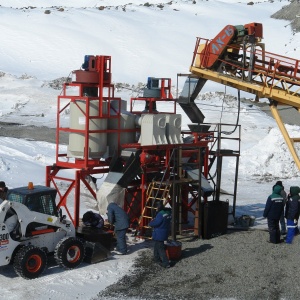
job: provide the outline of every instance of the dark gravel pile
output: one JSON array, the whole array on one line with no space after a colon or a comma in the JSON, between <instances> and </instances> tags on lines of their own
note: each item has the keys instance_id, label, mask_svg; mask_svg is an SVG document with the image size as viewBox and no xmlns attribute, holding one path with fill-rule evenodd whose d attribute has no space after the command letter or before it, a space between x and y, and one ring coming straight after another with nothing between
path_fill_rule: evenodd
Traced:
<instances>
[{"instance_id":1,"label":"dark gravel pile","mask_svg":"<svg viewBox=\"0 0 300 300\"><path fill-rule=\"evenodd\" d=\"M38 141L45 141L51 143L56 143L56 128L51 128L44 126L40 127L20 124L18 123L14 123L0 122L0 136L19 138ZM64 133L61 133L60 142L62 144L68 144L68 135Z\"/></svg>"},{"instance_id":2,"label":"dark gravel pile","mask_svg":"<svg viewBox=\"0 0 300 300\"><path fill-rule=\"evenodd\" d=\"M300 11L300 2L297 0L293 0L290 4L282 7L278 12L274 13L271 17L276 19L287 20L291 21L290 25L293 31L295 32L299 32L300 30L300 17L299 19Z\"/></svg>"},{"instance_id":3,"label":"dark gravel pile","mask_svg":"<svg viewBox=\"0 0 300 300\"><path fill-rule=\"evenodd\" d=\"M298 282L299 266L299 236L296 237L292 245L284 244L272 244L268 243L269 236L267 231L253 229L246 231L236 231L230 230L227 234L208 240L196 239L192 237L182 237L178 239L182 242L183 254L181 259L175 263L171 269L164 269L152 262L152 249L141 250L140 254L134 265L134 270L132 270L118 282L110 286L95 298L108 300L117 299L160 299L164 300L185 299L265 299L299 299L300 291L300 286Z\"/></svg>"}]
</instances>

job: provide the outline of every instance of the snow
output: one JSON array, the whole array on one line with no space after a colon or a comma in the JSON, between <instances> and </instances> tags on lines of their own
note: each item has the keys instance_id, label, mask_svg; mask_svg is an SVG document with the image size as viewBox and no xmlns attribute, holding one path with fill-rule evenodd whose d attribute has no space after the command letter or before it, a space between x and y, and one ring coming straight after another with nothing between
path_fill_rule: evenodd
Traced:
<instances>
[{"instance_id":1,"label":"snow","mask_svg":"<svg viewBox=\"0 0 300 300\"><path fill-rule=\"evenodd\" d=\"M172 78L175 93L176 73L188 73L197 36L212 38L227 24L237 25L255 22L263 23L264 39L267 51L292 57L298 57L299 34L291 32L288 21L270 19L271 15L290 2L286 1L258 1L251 5L246 0L200 1L152 1L147 6L144 1L134 0L127 3L123 1L69 0L62 1L54 0L31 1L0 0L0 23L1 35L0 58L0 121L50 127L56 127L56 100L61 91L49 88L49 81L68 76L74 69L79 69L86 54L112 56L113 83L122 83L131 86L146 82L148 76ZM292 159L274 120L251 104L254 96L242 93L248 100L241 103L240 121L242 138L237 201L237 215L247 214L256 216L256 228L267 228L262 213L266 199L275 181L282 179L287 191L290 186L298 184L299 172ZM28 282L14 274L11 266L0 267L1 299L37 299L41 300L62 298L67 299L89 299L130 271L139 249L147 246L146 242L135 243L130 241L130 254L126 256L113 255L111 259L91 265L85 263L75 270L63 271L53 263L40 278ZM45 166L55 163L55 144L4 137L0 137L0 180L4 180L9 188L25 185L31 180L35 184L44 184ZM197 101L208 122L235 123L237 116L237 91L208 81ZM234 164L231 160L223 162L226 173L223 184L232 186ZM134 91L122 89L116 92L116 96L129 101ZM298 126L287 125L291 136L297 136ZM183 129L190 121L178 107L183 117ZM81 209L88 209L87 203L83 203ZM64 122L68 122L68 115L64 115ZM183 84L183 80L179 80L179 89ZM45 14L45 10L50 10L50 14Z\"/></svg>"}]
</instances>

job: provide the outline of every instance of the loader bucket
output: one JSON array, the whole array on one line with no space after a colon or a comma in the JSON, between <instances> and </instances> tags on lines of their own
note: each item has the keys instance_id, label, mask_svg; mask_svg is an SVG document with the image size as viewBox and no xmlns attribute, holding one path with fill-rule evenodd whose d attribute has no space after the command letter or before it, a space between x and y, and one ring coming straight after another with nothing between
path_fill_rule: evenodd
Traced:
<instances>
[{"instance_id":1,"label":"loader bucket","mask_svg":"<svg viewBox=\"0 0 300 300\"><path fill-rule=\"evenodd\" d=\"M106 249L101 243L96 242L87 242L89 241L85 242L85 256L84 260L85 262L93 264L94 263L100 262L107 259L111 257L111 253L110 250Z\"/></svg>"},{"instance_id":2,"label":"loader bucket","mask_svg":"<svg viewBox=\"0 0 300 300\"><path fill-rule=\"evenodd\" d=\"M86 252L84 261L88 263L96 263L102 261L111 257L111 253L110 251L113 247L114 240L112 232L108 232L101 229L91 227L83 226L79 226L77 229L76 235L81 238L84 242L85 248L85 252Z\"/></svg>"}]
</instances>

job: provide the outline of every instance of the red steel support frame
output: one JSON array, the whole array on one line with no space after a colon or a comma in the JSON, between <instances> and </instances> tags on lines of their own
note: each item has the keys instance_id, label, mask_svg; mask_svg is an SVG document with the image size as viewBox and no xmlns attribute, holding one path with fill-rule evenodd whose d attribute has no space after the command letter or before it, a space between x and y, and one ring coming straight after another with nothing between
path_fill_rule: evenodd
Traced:
<instances>
[{"instance_id":1,"label":"red steel support frame","mask_svg":"<svg viewBox=\"0 0 300 300\"><path fill-rule=\"evenodd\" d=\"M56 163L52 166L46 167L46 185L50 186L52 183L57 190L59 197L58 208L64 208L68 216L73 222L75 227L79 227L80 208L80 185L82 182L96 200L96 194L88 182L87 177L94 174L104 174L109 172L109 160L94 159L89 157L89 134L94 133L118 133L118 150L119 156L122 149L129 148L133 148L149 154L153 159L149 161L144 157L140 157L140 164L143 172L138 180L134 180L131 185L127 188L124 209L130 214L132 223L136 223L139 218L146 203L146 193L148 185L152 180L151 174L166 172L168 181L170 175L169 170L171 163L171 152L174 148L187 147L183 144L173 145L168 144L164 145L146 146L142 146L138 143L132 144L120 145L120 135L124 132L129 132L133 130L120 129L120 118L121 98L114 98L114 86L111 82L111 60L109 56L96 56L89 59L89 71L80 70L74 71L77 79L73 82L64 84L62 96L58 96L56 150ZM78 107L86 119L85 123L86 125L84 130L74 129L61 126L61 115L70 107L70 103L75 103L79 100L85 102L85 112ZM83 157L79 158L69 158L65 150L61 150L60 135L64 133L79 133L85 136L84 145ZM139 98L131 99L131 111L132 109L132 101L136 100L157 102L158 101L173 102L174 107L173 112L166 113L176 113L176 104L171 92L171 80L162 78L161 81L161 98ZM104 129L102 130L89 130L89 121L95 118L118 118L118 128L113 130ZM207 148L210 141L206 136L199 136L199 134L194 134L195 142L187 146L195 149L202 147ZM99 101L99 114L96 116L90 116L89 111L90 101ZM110 113L110 100L115 100L119 101L119 112L115 112L112 116ZM86 88L97 89L98 96L93 95L89 96L84 94ZM78 95L68 94L68 88L72 89L78 88ZM187 195L184 191L182 195L184 203L188 203ZM207 154L204 164L204 174L207 174ZM104 101L107 105L107 113L102 110ZM188 151L183 151L183 155L189 155ZM70 211L69 207L74 207L74 212ZM72 205L69 205L69 201L73 201ZM66 171L69 175L64 175ZM142 112L134 112L138 114Z\"/></svg>"},{"instance_id":2,"label":"red steel support frame","mask_svg":"<svg viewBox=\"0 0 300 300\"><path fill-rule=\"evenodd\" d=\"M89 133L96 133L107 132L107 130L90 130L89 125L91 119L98 118L119 118L119 113L110 117L110 100L116 100L121 101L121 98L114 98L114 86L111 82L111 56L96 56L90 58L88 66L88 71L78 70L73 72L76 76L76 80L71 83L65 83L63 87L63 92L61 96L58 96L57 109L57 123L56 146L56 163L52 166L46 167L46 186L53 184L57 190L59 197L58 208L62 207L65 209L68 216L73 222L76 228L79 224L80 206L80 182L84 184L94 198L97 198L95 193L86 179L88 175L97 174L108 173L109 169L109 161L102 161L98 158L94 159L89 157ZM84 147L84 153L82 158L77 158L69 159L66 154L60 150L60 133L81 133L85 136ZM84 130L73 129L61 126L61 116L70 106L71 101L76 104L77 100L85 101L85 112L78 107L84 115L86 119L85 123L86 125ZM99 102L99 116L90 116L89 111L89 105L91 100ZM98 92L98 96L85 96L84 93L85 88L95 88ZM69 88L77 88L78 92L76 96L67 93ZM68 201L73 200L74 213L69 210ZM107 113L105 115L102 109L104 102L108 103ZM57 184L58 181L63 182L68 186L61 189L61 185ZM67 176L61 173L65 171L72 171L73 174ZM71 192L74 192L74 198L70 200L71 196ZM114 131L120 132L119 128Z\"/></svg>"},{"instance_id":3,"label":"red steel support frame","mask_svg":"<svg viewBox=\"0 0 300 300\"><path fill-rule=\"evenodd\" d=\"M145 207L147 198L146 192L149 184L152 180L151 174L156 172L161 174L166 171L167 175L164 181L172 181L169 176L169 169L171 165L171 153L172 149L189 148L189 150L182 150L182 156L190 156L192 152L197 154L200 148L205 149L204 154L202 175L203 174L206 178L208 174L208 166L209 144L212 144L214 139L212 133L203 133L205 134L194 133L195 138L195 142L191 144L162 145L148 146L141 146L138 144L122 145L131 148L135 148L144 151L153 156L160 156L156 163L140 163L143 170L140 181L136 186L131 186L129 191L127 192L127 196L132 195L130 200L127 199L126 210L132 218L131 219L131 223L136 222L141 214L144 207ZM181 193L183 209L183 220L187 222L187 212L190 211L194 214L196 214L192 207L198 199L198 194L191 194L193 198L189 203L189 195L191 191L188 183L183 183L182 186L186 187ZM142 227L148 225L146 220L142 218L140 225ZM188 132L184 132L184 134L191 134ZM197 164L197 160L193 162ZM140 215L136 215L137 211ZM135 210L138 205L138 210Z\"/></svg>"}]
</instances>

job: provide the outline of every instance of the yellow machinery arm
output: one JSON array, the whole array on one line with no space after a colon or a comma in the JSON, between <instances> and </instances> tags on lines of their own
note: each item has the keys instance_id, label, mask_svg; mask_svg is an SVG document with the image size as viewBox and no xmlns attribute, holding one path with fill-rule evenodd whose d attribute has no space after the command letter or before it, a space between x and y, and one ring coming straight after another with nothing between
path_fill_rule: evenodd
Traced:
<instances>
[{"instance_id":1,"label":"yellow machinery arm","mask_svg":"<svg viewBox=\"0 0 300 300\"><path fill-rule=\"evenodd\" d=\"M258 23L250 23L250 24L234 26L228 25L212 40L197 38L192 63L189 71L200 80L204 81L209 80L257 95L256 100L260 98L269 98L271 111L290 151L296 164L300 171L300 160L294 146L296 142L300 142L300 138L291 138L288 133L277 109L277 105L289 105L300 111L300 61L295 59L271 53L265 51L265 45L261 42L263 35L262 24Z\"/></svg>"}]
</instances>

